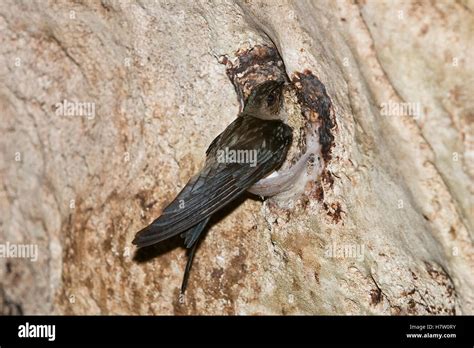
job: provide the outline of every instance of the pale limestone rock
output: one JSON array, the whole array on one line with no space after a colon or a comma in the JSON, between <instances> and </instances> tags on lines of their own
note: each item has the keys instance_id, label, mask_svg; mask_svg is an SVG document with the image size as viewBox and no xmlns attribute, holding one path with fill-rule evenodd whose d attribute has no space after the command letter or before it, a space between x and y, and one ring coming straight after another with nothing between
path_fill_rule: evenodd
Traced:
<instances>
[{"instance_id":1,"label":"pale limestone rock","mask_svg":"<svg viewBox=\"0 0 474 348\"><path fill-rule=\"evenodd\" d=\"M38 244L39 261L0 258L0 313L40 314L474 314L472 175L473 64L469 60L474 24L469 3L421 4L368 1L358 5L340 1L136 2L124 1L68 2L10 1L0 3L0 175L0 242ZM198 250L184 303L179 303L178 294L186 257L178 241L172 241L141 257L149 260L137 263L131 243L134 233L155 218L203 162L206 146L237 116L240 105L221 58L234 59L237 51L264 44L277 46L289 77L308 69L322 81L332 102L335 121L334 142L326 168L330 173L318 184L308 185L306 193L293 203L279 197L262 202L248 199L212 227ZM381 104L414 103L420 107L419 117L382 115ZM69 116L56 110L62 101L92 103L95 112L84 116Z\"/></svg>"}]
</instances>

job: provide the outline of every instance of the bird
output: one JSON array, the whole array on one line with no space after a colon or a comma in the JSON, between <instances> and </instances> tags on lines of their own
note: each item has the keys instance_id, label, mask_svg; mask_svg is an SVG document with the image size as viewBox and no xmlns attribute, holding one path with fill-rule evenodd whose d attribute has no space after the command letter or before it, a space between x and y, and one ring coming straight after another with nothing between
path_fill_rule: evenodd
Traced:
<instances>
[{"instance_id":1,"label":"bird","mask_svg":"<svg viewBox=\"0 0 474 348\"><path fill-rule=\"evenodd\" d=\"M293 138L293 129L282 120L281 113L285 80L267 80L256 85L251 91L245 103L242 111L230 125L212 141L206 152L206 158L203 168L191 178L174 200L164 209L158 218L137 233L132 243L139 248L150 246L178 235L184 239L184 244L188 251L188 258L183 277L180 294L184 295L199 238L209 221L211 216L242 195L260 180L267 177L284 163Z\"/></svg>"}]
</instances>

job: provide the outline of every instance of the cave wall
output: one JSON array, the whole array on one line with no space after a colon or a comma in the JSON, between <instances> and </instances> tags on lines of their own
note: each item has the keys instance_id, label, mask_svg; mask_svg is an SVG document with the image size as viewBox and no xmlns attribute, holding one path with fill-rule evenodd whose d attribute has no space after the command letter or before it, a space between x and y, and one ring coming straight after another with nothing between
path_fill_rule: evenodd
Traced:
<instances>
[{"instance_id":1,"label":"cave wall","mask_svg":"<svg viewBox=\"0 0 474 348\"><path fill-rule=\"evenodd\" d=\"M473 66L468 60L473 31L472 5L468 2L434 3L363 1L355 3L339 1L198 1L105 1L51 2L6 0L0 3L0 183L0 243L15 245L33 244L38 247L38 259L0 257L0 313L10 314L473 314L472 116ZM137 231L153 220L203 163L206 146L238 115L241 105L229 75L229 66L241 52L260 45L276 48L289 80L308 72L322 82L331 101L331 143L323 175L290 200L283 196L262 201L245 197L215 221L199 247L185 298L179 299L179 288L186 258L178 239L138 254L130 243ZM413 106L406 115L399 108L404 105ZM85 108L68 111L69 103Z\"/></svg>"}]
</instances>

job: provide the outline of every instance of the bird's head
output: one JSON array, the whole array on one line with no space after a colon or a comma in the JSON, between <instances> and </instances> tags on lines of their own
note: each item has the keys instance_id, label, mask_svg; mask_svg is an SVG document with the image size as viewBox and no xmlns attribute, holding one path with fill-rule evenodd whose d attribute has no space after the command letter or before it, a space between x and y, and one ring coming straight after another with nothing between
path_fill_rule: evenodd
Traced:
<instances>
[{"instance_id":1,"label":"bird's head","mask_svg":"<svg viewBox=\"0 0 474 348\"><path fill-rule=\"evenodd\" d=\"M279 119L279 113L282 103L282 93L284 82L283 80L269 80L261 83L254 88L248 98L244 108L243 113L262 119Z\"/></svg>"}]
</instances>

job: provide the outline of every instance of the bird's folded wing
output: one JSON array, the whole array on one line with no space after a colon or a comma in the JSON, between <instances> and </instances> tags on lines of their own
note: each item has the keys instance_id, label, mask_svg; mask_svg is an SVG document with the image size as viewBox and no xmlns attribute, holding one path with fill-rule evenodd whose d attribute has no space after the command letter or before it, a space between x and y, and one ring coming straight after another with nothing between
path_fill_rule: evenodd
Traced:
<instances>
[{"instance_id":1,"label":"bird's folded wing","mask_svg":"<svg viewBox=\"0 0 474 348\"><path fill-rule=\"evenodd\" d=\"M137 233L133 243L140 247L151 245L183 232L203 221L235 199L260 179L275 169L280 164L282 155L286 156L286 149L291 138L284 142L278 141L267 133L258 135L257 133L253 137L242 137L229 142L232 149L258 149L256 163L221 163L215 159L216 152L214 148L208 151L209 156L205 166L197 176L193 177L179 194L164 210L162 215L145 228ZM279 125L270 125L277 128ZM221 145L215 143L216 147Z\"/></svg>"}]
</instances>

